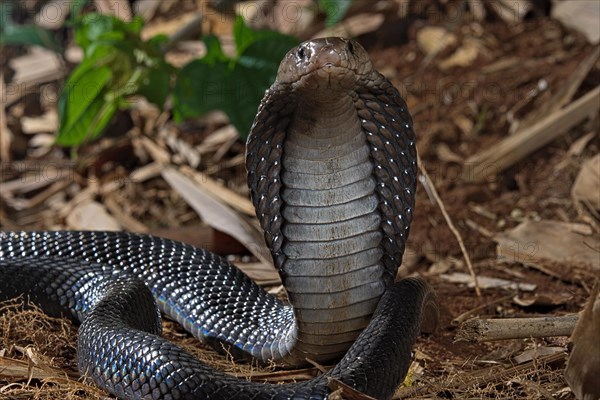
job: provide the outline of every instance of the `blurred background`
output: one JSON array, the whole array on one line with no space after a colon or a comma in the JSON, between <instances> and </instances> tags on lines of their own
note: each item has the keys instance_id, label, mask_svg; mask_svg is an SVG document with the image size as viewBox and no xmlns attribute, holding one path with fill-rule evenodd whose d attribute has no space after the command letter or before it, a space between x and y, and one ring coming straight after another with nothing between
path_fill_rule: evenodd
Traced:
<instances>
[{"instance_id":1,"label":"blurred background","mask_svg":"<svg viewBox=\"0 0 600 400\"><path fill-rule=\"evenodd\" d=\"M455 340L459 324L473 317L560 316L579 312L600 272L600 61L600 1L573 0L88 0L0 1L0 230L127 230L179 239L228 257L272 293L284 294L249 200L244 162L245 140L262 96L275 78L280 59L296 44L313 37L340 36L356 38L368 51L375 67L401 91L413 116L422 168L415 215L400 277L416 273L426 276L443 300L441 330L419 341L411 374L395 398L422 397L461 398L572 399L578 388L568 386L563 374L570 345L567 336L472 343ZM101 392L77 382L72 341L28 335L33 322L10 323L20 311L4 307L0 332L0 397L17 398L106 398ZM318 372L314 369L285 373L255 369L213 357L167 321L167 335L195 348L197 353L229 372L275 382L307 378ZM51 321L48 329L64 335L64 322ZM17 349L34 344L35 355Z\"/></svg>"}]
</instances>

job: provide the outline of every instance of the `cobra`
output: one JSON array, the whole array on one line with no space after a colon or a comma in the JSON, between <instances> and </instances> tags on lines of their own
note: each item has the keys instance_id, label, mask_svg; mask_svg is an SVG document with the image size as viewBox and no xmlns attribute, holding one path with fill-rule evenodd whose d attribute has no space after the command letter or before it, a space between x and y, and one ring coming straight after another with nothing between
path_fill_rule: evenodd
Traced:
<instances>
[{"instance_id":1,"label":"cobra","mask_svg":"<svg viewBox=\"0 0 600 400\"><path fill-rule=\"evenodd\" d=\"M437 317L436 297L424 280L412 278L393 283L404 251L414 206L416 183L415 138L407 106L393 85L374 69L365 49L352 39L326 38L308 41L291 50L282 61L275 81L263 98L248 139L246 161L250 191L255 209L289 299L289 304L269 295L237 269L215 254L184 244L152 236L114 232L0 232L0 300L25 294L51 315L64 315L80 322L77 351L79 371L104 389L122 399L327 399L332 379L379 399L390 398L409 368L412 347L421 328L430 327ZM160 311L170 316L196 337L218 347L222 344L266 362L270 360L285 366L302 366L310 359L321 363L342 358L332 370L309 381L283 385L271 385L240 380L204 365L186 351L160 337Z\"/></svg>"}]
</instances>

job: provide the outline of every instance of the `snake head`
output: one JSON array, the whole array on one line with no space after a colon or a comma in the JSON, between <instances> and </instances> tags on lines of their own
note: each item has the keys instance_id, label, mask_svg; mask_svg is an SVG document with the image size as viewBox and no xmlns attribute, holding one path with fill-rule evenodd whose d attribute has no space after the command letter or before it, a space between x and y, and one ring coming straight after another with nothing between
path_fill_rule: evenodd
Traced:
<instances>
[{"instance_id":1,"label":"snake head","mask_svg":"<svg viewBox=\"0 0 600 400\"><path fill-rule=\"evenodd\" d=\"M299 91L309 90L313 92L323 90L323 93L334 94L342 91L347 92L356 86L360 79L372 71L372 64L366 50L357 42L351 39L336 37L330 37L306 41L289 51L280 64L276 83L290 85L292 90Z\"/></svg>"}]
</instances>

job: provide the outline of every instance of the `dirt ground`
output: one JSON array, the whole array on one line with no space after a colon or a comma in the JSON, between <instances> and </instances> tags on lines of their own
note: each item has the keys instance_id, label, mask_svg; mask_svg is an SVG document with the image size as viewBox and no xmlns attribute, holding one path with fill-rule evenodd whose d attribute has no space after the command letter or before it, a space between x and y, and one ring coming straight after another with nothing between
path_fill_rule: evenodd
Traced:
<instances>
[{"instance_id":1,"label":"dirt ground","mask_svg":"<svg viewBox=\"0 0 600 400\"><path fill-rule=\"evenodd\" d=\"M562 316L581 311L599 274L600 251L595 266L523 259L518 248L513 258L498 255L498 237L526 222L555 221L586 224L591 239L598 240L599 215L583 211L573 198L572 187L584 163L600 151L598 113L503 170L489 172L480 183L469 180L470 157L498 146L551 101L595 50L582 34L563 26L540 9L520 19L507 21L490 12L481 20L467 12L460 18L448 18L451 2L424 1L405 18L386 17L380 28L357 37L370 53L375 66L400 89L412 113L421 160L465 246L478 278L502 278L514 284L481 289L480 298L468 280L452 281L456 273L470 274L462 251L427 183L418 187L417 204L401 275L417 274L425 277L435 289L442 307L438 331L418 339L412 371L394 398L501 399L574 399L563 375L570 348L567 336L488 341L479 343L457 340L458 326L468 318L498 318ZM234 239L212 230L159 174L149 174L147 180L130 179L132 172L150 164L154 158L149 142L158 147L172 165L198 171L243 197L247 195L243 162L244 144L240 138L215 139L213 133L227 124L219 115L175 126L167 112L159 115L140 109L121 113L105 137L80 148L74 165L68 150L53 148L36 154L32 135L23 132L23 117L39 117L56 105L42 103L39 93L29 93L6 108L6 125L13 133L8 160L3 160L2 183L23 179L27 171L14 166L41 163L71 167L72 178L66 185L56 181L49 187L17 191L1 198L0 214L2 230L74 228L66 216L81 204L72 199L97 201L115 216L120 209L132 220L121 227L132 231L139 222L146 232L186 238L193 243L209 243L209 248L243 264L258 260ZM76 327L66 320L51 319L11 302L0 309L0 399L105 399L111 397L78 379L75 358ZM173 323L165 321L165 335L191 349L203 359L228 372L258 380L276 382L307 378L317 373L317 369L278 372L232 361L197 343ZM570 97L579 99L600 84L600 64L597 57ZM426 41L429 28L442 28L452 44L427 52ZM182 148L202 148L199 165L191 167ZM188 6L168 9L154 19L160 21L195 9ZM2 59L26 54L25 48L3 48ZM160 124L186 146L173 146L163 134ZM459 49L465 50L457 65L444 65ZM264 278L264 287L277 290L276 278ZM61 80L46 83L43 87L57 91ZM9 67L3 62L3 75L9 76ZM117 182L116 189L105 189L112 182Z\"/></svg>"}]
</instances>

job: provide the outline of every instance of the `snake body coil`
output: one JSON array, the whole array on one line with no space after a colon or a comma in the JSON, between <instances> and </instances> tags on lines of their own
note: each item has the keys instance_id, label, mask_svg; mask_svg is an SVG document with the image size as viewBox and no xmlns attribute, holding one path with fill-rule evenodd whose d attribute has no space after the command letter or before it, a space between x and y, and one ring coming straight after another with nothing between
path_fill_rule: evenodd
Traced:
<instances>
[{"instance_id":1,"label":"snake body coil","mask_svg":"<svg viewBox=\"0 0 600 400\"><path fill-rule=\"evenodd\" d=\"M0 232L0 300L26 294L52 315L66 315L81 322L78 341L78 367L100 386L123 399L327 399L332 378L378 399L389 398L409 368L410 352L423 320L432 322L436 313L433 293L421 279L407 279L393 283L403 253L414 204L416 177L416 158L410 114L397 91L372 65L364 49L354 41L336 37L305 42L289 52L282 62L276 80L263 99L249 137L247 155L248 180L257 214L288 295L290 306L269 295L230 264L214 254L180 243L151 236L109 232ZM181 349L160 337L160 316L155 304L199 339L217 346L222 343L260 359L293 366L305 364L307 358L321 362L344 356L334 369L310 381L286 385L269 385L241 381L206 366Z\"/></svg>"}]
</instances>

